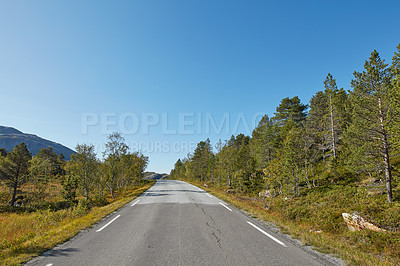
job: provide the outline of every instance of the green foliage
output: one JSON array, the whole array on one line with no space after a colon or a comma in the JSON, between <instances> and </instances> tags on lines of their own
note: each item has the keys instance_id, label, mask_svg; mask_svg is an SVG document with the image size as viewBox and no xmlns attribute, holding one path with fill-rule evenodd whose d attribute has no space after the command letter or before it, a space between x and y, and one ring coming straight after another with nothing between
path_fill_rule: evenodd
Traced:
<instances>
[{"instance_id":1,"label":"green foliage","mask_svg":"<svg viewBox=\"0 0 400 266\"><path fill-rule=\"evenodd\" d=\"M75 201L76 197L83 196L88 200L93 199L93 204L100 206L107 205L105 191L106 187L112 188L111 197L116 190L121 194L128 187L146 184L142 177L148 163L148 158L139 152L128 152L128 147L120 133L115 133L108 137L109 142L107 143L103 161L98 160L93 145L81 144L76 145L76 153L72 155L70 161L65 161L65 157L61 154L57 156L51 148L42 148L37 155L32 158L24 143L16 146L13 151L5 156L0 155L0 180L12 193L0 191L0 204L5 205L9 204L18 206L9 210L33 210L42 209L47 206L52 206L63 198L70 203Z\"/></svg>"},{"instance_id":2,"label":"green foliage","mask_svg":"<svg viewBox=\"0 0 400 266\"><path fill-rule=\"evenodd\" d=\"M79 189L88 201L94 188L95 184L98 180L98 162L94 150L94 146L92 145L81 144L76 146L76 154L71 155L71 160L67 166L67 171L71 178L72 179L67 178L67 181L75 182L75 179ZM72 183L65 185L68 190L67 193L73 191L73 184ZM73 196L72 194L68 196Z\"/></svg>"},{"instance_id":3,"label":"green foliage","mask_svg":"<svg viewBox=\"0 0 400 266\"><path fill-rule=\"evenodd\" d=\"M117 181L121 174L121 168L119 167L122 156L128 153L129 147L126 145L125 140L120 133L115 132L108 136L108 141L106 144L106 148L103 154L104 162L103 173L106 183L110 190L111 195L114 199L114 192Z\"/></svg>"},{"instance_id":4,"label":"green foliage","mask_svg":"<svg viewBox=\"0 0 400 266\"><path fill-rule=\"evenodd\" d=\"M192 155L184 160L178 160L171 172L171 178L199 180L228 186L238 191L254 194L263 188L271 191L274 196L283 194L288 197L299 197L303 189L312 189L325 184L352 184L372 176L385 179L388 201L392 200L392 184L390 157L400 156L393 148L400 142L400 90L398 85L400 79L399 60L400 44L390 69L375 50L364 64L365 71L353 73L355 78L352 82L353 91L349 92L337 88L336 81L329 72L325 79L323 91L317 92L310 101L310 109L307 114L308 105L302 104L298 97L282 99L273 117L263 116L257 127L253 130L251 138L240 134L223 143L220 141L217 145L217 153L213 154L209 140L200 142Z\"/></svg>"},{"instance_id":5,"label":"green foliage","mask_svg":"<svg viewBox=\"0 0 400 266\"><path fill-rule=\"evenodd\" d=\"M17 192L17 190L21 185L27 181L27 177L28 173L30 159L32 157L24 142L20 144L15 146L12 152L5 157L0 156L0 178L6 185L8 187L12 189L12 196L10 204L12 206L14 206Z\"/></svg>"},{"instance_id":6,"label":"green foliage","mask_svg":"<svg viewBox=\"0 0 400 266\"><path fill-rule=\"evenodd\" d=\"M73 216L78 217L80 217L87 214L90 210L90 201L85 198L81 198L80 200L79 198L78 204L74 207L72 212Z\"/></svg>"},{"instance_id":7,"label":"green foliage","mask_svg":"<svg viewBox=\"0 0 400 266\"><path fill-rule=\"evenodd\" d=\"M78 188L78 179L71 175L67 175L63 181L62 183L63 189L63 198L67 200L74 200L76 197L76 192Z\"/></svg>"},{"instance_id":8,"label":"green foliage","mask_svg":"<svg viewBox=\"0 0 400 266\"><path fill-rule=\"evenodd\" d=\"M95 195L95 197L91 200L93 201L91 201L94 206L98 206L99 207L104 206L108 204L109 204L109 203L106 198L105 196L99 195Z\"/></svg>"},{"instance_id":9,"label":"green foliage","mask_svg":"<svg viewBox=\"0 0 400 266\"><path fill-rule=\"evenodd\" d=\"M392 202L391 174L391 170L389 150L391 145L388 130L390 123L390 108L391 75L387 64L382 60L377 52L373 51L370 58L366 61L364 66L365 70L361 73L357 72L353 73L355 78L352 82L352 86L354 89L350 94L348 104L348 109L351 114L352 122L347 129L345 133L348 155L349 166L355 171L360 170L373 174L384 173L386 184L388 201Z\"/></svg>"},{"instance_id":10,"label":"green foliage","mask_svg":"<svg viewBox=\"0 0 400 266\"><path fill-rule=\"evenodd\" d=\"M301 125L305 120L307 116L306 109L307 111L308 106L301 103L299 98L300 97L296 96L292 98L288 97L283 99L278 107L276 108L276 112L274 118L275 123L279 126L283 126L285 124L289 121L293 121L296 126Z\"/></svg>"},{"instance_id":11,"label":"green foliage","mask_svg":"<svg viewBox=\"0 0 400 266\"><path fill-rule=\"evenodd\" d=\"M277 128L271 118L270 120L266 114L261 120L256 128L252 131L252 137L249 142L251 155L254 159L256 164L256 169L260 170L264 169L275 157L276 159L277 148L279 145L277 137Z\"/></svg>"},{"instance_id":12,"label":"green foliage","mask_svg":"<svg viewBox=\"0 0 400 266\"><path fill-rule=\"evenodd\" d=\"M205 177L210 174L210 167L212 163L213 155L212 151L212 147L209 138L205 141L200 141L197 146L195 150L193 155L187 165L187 174L190 178L194 180L199 179L200 181L204 181Z\"/></svg>"}]
</instances>

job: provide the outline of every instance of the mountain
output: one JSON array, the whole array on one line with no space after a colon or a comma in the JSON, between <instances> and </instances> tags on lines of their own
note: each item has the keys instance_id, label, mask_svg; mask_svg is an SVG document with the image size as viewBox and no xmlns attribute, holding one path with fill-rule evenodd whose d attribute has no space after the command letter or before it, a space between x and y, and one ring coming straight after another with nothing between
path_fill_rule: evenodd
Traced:
<instances>
[{"instance_id":1,"label":"mountain","mask_svg":"<svg viewBox=\"0 0 400 266\"><path fill-rule=\"evenodd\" d=\"M71 154L75 153L73 150L58 143L38 137L38 136L31 134L24 133L14 128L10 127L0 126L0 148L3 148L10 152L12 151L14 147L22 142L24 142L31 153L35 155L39 152L41 148L45 148L50 147L57 153L57 155L61 153L65 156L66 160L70 160Z\"/></svg>"},{"instance_id":2,"label":"mountain","mask_svg":"<svg viewBox=\"0 0 400 266\"><path fill-rule=\"evenodd\" d=\"M169 177L169 175L164 173L162 174L157 173L153 172L145 172L143 176L144 179L148 179L148 180L152 179L156 180L154 179L165 179Z\"/></svg>"}]
</instances>

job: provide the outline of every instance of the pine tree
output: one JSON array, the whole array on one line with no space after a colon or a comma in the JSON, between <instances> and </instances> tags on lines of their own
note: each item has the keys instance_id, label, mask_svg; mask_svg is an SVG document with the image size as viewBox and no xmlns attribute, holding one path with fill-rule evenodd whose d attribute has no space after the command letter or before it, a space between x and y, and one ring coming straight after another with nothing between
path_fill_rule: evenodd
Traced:
<instances>
[{"instance_id":1,"label":"pine tree","mask_svg":"<svg viewBox=\"0 0 400 266\"><path fill-rule=\"evenodd\" d=\"M277 141L277 129L272 120L266 114L261 120L256 128L252 131L252 137L250 140L250 150L251 154L255 161L257 169L261 170L267 167L268 163L276 157Z\"/></svg>"},{"instance_id":2,"label":"pine tree","mask_svg":"<svg viewBox=\"0 0 400 266\"><path fill-rule=\"evenodd\" d=\"M392 59L392 63L390 68L390 72L392 77L392 85L390 93L390 102L391 106L390 113L390 117L391 119L389 127L390 133L390 138L393 143L394 147L398 150L400 147L400 44L399 44L395 53Z\"/></svg>"},{"instance_id":3,"label":"pine tree","mask_svg":"<svg viewBox=\"0 0 400 266\"><path fill-rule=\"evenodd\" d=\"M310 107L309 114L306 125L308 133L314 142L313 149L314 156L313 161L321 159L326 163L326 169L330 169L334 167L337 159L342 141L343 133L348 123L348 116L345 111L345 108L348 95L343 89L337 89L336 81L331 74L328 74L324 82L325 90L317 92L310 101ZM326 160L329 156L332 160Z\"/></svg>"},{"instance_id":4,"label":"pine tree","mask_svg":"<svg viewBox=\"0 0 400 266\"><path fill-rule=\"evenodd\" d=\"M389 102L390 78L388 66L380 57L376 50L371 53L371 57L365 63L363 72L354 72L355 79L352 82L353 91L349 95L349 105L352 117L352 122L347 131L348 144L352 158L351 163L358 170L363 168L369 172L374 171L379 172L383 171L385 176L387 197L388 202L392 202L392 188L391 184L392 180L389 152L390 144L388 139L387 124L388 126Z\"/></svg>"},{"instance_id":5,"label":"pine tree","mask_svg":"<svg viewBox=\"0 0 400 266\"><path fill-rule=\"evenodd\" d=\"M209 169L210 160L212 156L212 147L209 139L205 140L207 141L200 141L197 145L192 158L191 157L190 164L191 168L190 175L193 179L198 179L201 181L205 181L205 179L208 175L210 168Z\"/></svg>"},{"instance_id":6,"label":"pine tree","mask_svg":"<svg viewBox=\"0 0 400 266\"><path fill-rule=\"evenodd\" d=\"M2 179L8 187L12 189L12 199L10 205L14 207L17 190L21 185L27 181L27 177L28 173L29 163L32 157L24 142L20 144L15 146L11 153L10 153L5 157L0 157L0 179Z\"/></svg>"},{"instance_id":7,"label":"pine tree","mask_svg":"<svg viewBox=\"0 0 400 266\"><path fill-rule=\"evenodd\" d=\"M288 122L290 120L294 122L296 126L302 125L302 124L305 120L307 116L306 109L307 111L308 106L301 103L301 102L298 96L294 96L296 97L290 98L289 97L282 99L282 100L280 104L276 109L276 113L274 115L274 120L277 124L278 126L282 126Z\"/></svg>"}]
</instances>

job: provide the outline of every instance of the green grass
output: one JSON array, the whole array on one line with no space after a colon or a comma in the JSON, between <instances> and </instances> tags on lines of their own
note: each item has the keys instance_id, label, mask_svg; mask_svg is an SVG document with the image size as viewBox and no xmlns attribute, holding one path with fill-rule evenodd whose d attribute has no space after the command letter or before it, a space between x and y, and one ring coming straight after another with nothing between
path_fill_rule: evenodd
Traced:
<instances>
[{"instance_id":1,"label":"green grass","mask_svg":"<svg viewBox=\"0 0 400 266\"><path fill-rule=\"evenodd\" d=\"M23 263L51 248L55 247L57 244L62 243L74 236L82 230L91 226L106 216L128 203L153 185L153 182L149 182L141 187L130 188L119 194L115 201L105 206L88 209L85 204L79 204L74 208L53 211L49 209L44 211L27 212L19 213L7 211L0 212L0 265L14 265Z\"/></svg>"},{"instance_id":2,"label":"green grass","mask_svg":"<svg viewBox=\"0 0 400 266\"><path fill-rule=\"evenodd\" d=\"M282 232L300 240L305 245L311 245L317 250L335 255L342 258L350 265L400 265L400 203L389 204L385 202L385 195L367 196L366 188L355 186L333 186L316 188L298 198L286 200L281 196L273 199L263 200L241 194L228 194L225 187L214 187L210 183L207 187L203 187L204 182L191 182L240 209L262 220L279 226ZM369 231L353 232L349 231L342 217L342 212L355 212L359 212L375 224L388 230L387 232L377 232Z\"/></svg>"}]
</instances>

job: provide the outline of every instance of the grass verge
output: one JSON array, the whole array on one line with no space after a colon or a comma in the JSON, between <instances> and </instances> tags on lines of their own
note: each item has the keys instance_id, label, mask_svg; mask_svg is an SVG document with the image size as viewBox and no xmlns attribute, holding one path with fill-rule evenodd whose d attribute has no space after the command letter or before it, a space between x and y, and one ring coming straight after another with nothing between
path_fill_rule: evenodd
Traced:
<instances>
[{"instance_id":1,"label":"grass verge","mask_svg":"<svg viewBox=\"0 0 400 266\"><path fill-rule=\"evenodd\" d=\"M211 186L203 187L204 182L199 182L187 181L195 185L201 187L208 192L229 203L233 206L246 212L250 215L264 221L278 226L282 233L288 234L301 241L303 245L308 245L321 252L328 253L341 258L349 265L400 265L399 246L400 236L399 232L376 232L370 231L350 232L341 217L341 210L354 207L356 206L351 204L349 197L343 193L342 198L332 202L322 197L328 193L322 193L318 195L319 201L315 200L314 204L304 202L309 199L309 196L295 202L275 202L266 209L266 202L255 197L250 197L238 194L231 194L226 192L226 188L220 188ZM315 205L320 205L325 202L325 205L317 210L313 209ZM334 192L338 194L339 190ZM339 202L343 199L343 203Z\"/></svg>"},{"instance_id":2,"label":"grass verge","mask_svg":"<svg viewBox=\"0 0 400 266\"><path fill-rule=\"evenodd\" d=\"M45 211L18 213L9 213L5 212L0 214L0 265L16 265L21 264L71 238L77 234L83 229L90 227L97 222L109 214L120 208L141 194L155 183L150 181L142 187L131 188L120 194L118 198L110 204L100 207L94 207L89 210L84 207L79 207L79 203L76 208L72 209L53 211L49 210Z\"/></svg>"}]
</instances>

